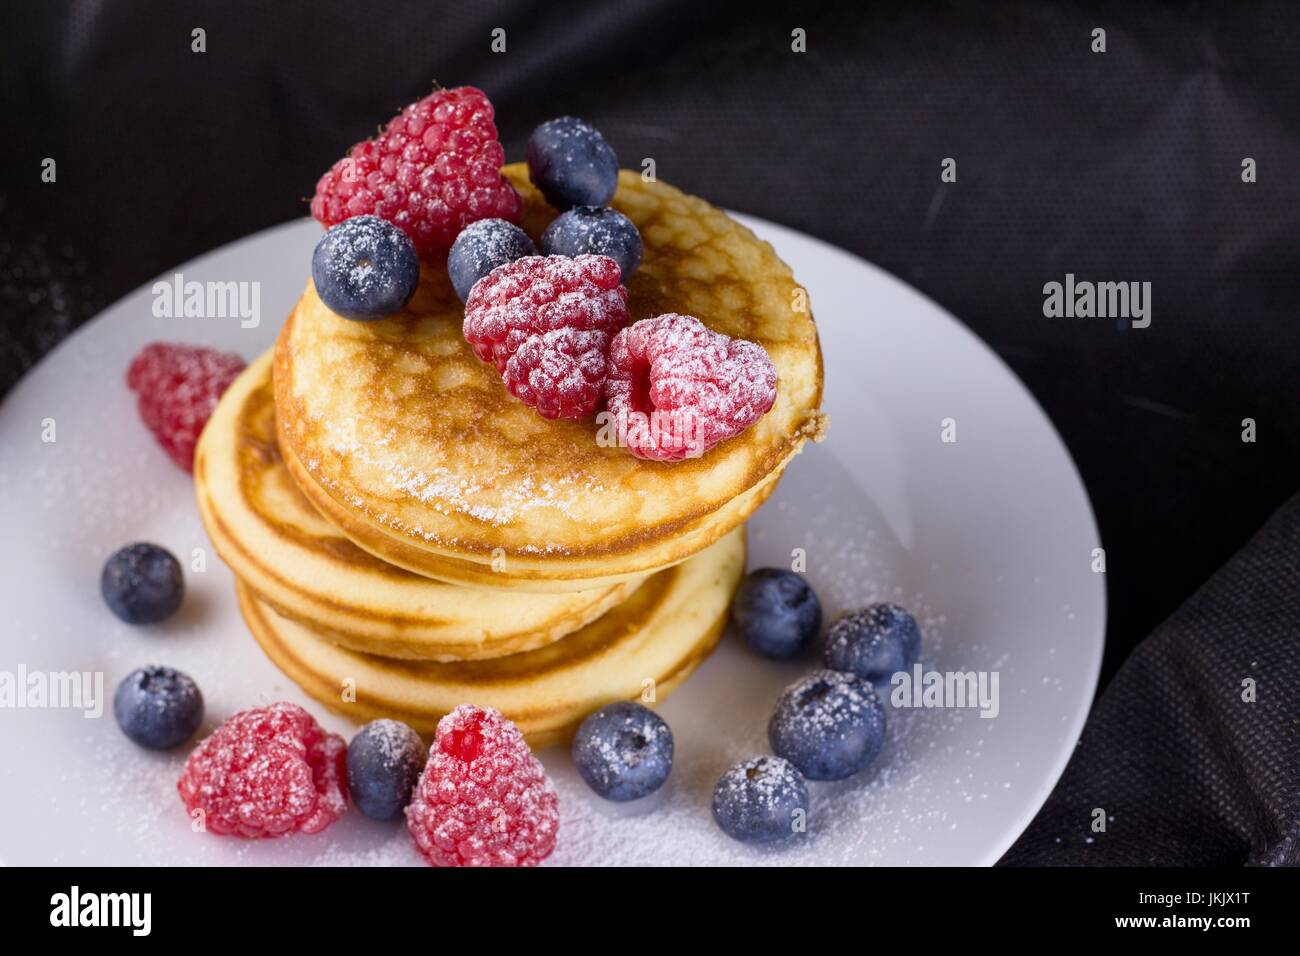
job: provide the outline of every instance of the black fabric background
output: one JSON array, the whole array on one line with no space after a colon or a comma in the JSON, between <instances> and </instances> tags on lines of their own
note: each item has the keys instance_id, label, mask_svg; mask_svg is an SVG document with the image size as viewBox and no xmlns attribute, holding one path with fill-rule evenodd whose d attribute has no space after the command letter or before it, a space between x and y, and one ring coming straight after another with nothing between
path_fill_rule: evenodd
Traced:
<instances>
[{"instance_id":1,"label":"black fabric background","mask_svg":"<svg viewBox=\"0 0 1300 956\"><path fill-rule=\"evenodd\" d=\"M1092 498L1107 551L1110 624L1103 681L1109 680L1137 643L1209 577L1300 484L1300 274L1293 263L1300 243L1300 10L1287 3L1157 5L913 4L897 7L629 2L568 6L556 3L2 2L0 17L0 165L0 394L66 333L126 292L196 254L303 213L316 178L350 144L437 82L480 85L493 99L508 157L516 160L533 125L562 112L586 116L605 132L627 167L653 156L659 177L717 203L775 220L838 244L892 271L948 308L999 352L1043 404L1075 457ZM1081 279L1151 281L1152 327L1133 331L1101 319L1044 319L1041 286L1072 271ZM43 157L58 158L58 184L39 182ZM942 158L958 159L958 183L939 183ZM489 52L490 30L507 29L508 53ZM1094 26L1107 29L1108 53L1089 52ZM808 53L790 52L790 30L807 29ZM190 52L190 30L207 29L207 53ZM1259 182L1241 183L1244 156L1257 160ZM1258 421L1257 443L1239 440L1244 417Z\"/></svg>"},{"instance_id":2,"label":"black fabric background","mask_svg":"<svg viewBox=\"0 0 1300 956\"><path fill-rule=\"evenodd\" d=\"M1298 494L1218 573L1139 646L1100 695L1069 765L1043 809L1001 862L1008 865L1081 865L1300 866L1300 733L1300 701L1296 680L1300 667L1300 499ZM1106 829L1097 832L1092 824L1104 816Z\"/></svg>"}]
</instances>

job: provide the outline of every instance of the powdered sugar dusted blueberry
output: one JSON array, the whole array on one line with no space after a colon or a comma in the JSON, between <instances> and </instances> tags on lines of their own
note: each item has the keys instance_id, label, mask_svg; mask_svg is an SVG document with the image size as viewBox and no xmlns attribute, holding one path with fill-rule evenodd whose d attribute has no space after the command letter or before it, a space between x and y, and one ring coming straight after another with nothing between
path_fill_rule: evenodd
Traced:
<instances>
[{"instance_id":1,"label":"powdered sugar dusted blueberry","mask_svg":"<svg viewBox=\"0 0 1300 956\"><path fill-rule=\"evenodd\" d=\"M803 778L792 764L779 757L762 756L737 764L724 773L715 786L712 801L713 816L721 829L735 839L746 842L770 843L786 839L806 831L809 808L809 795Z\"/></svg>"},{"instance_id":2,"label":"powdered sugar dusted blueberry","mask_svg":"<svg viewBox=\"0 0 1300 956\"><path fill-rule=\"evenodd\" d=\"M870 683L853 675L829 670L820 670L791 685L780 697L768 726L769 741L775 753L788 760L807 778L813 780L839 780L857 773L870 765L883 747L885 736L885 710Z\"/></svg>"},{"instance_id":3,"label":"powdered sugar dusted blueberry","mask_svg":"<svg viewBox=\"0 0 1300 956\"><path fill-rule=\"evenodd\" d=\"M495 709L461 705L439 721L435 743L406 814L408 827L420 852L434 866L535 866L553 851L559 824L558 800L553 786L516 726Z\"/></svg>"},{"instance_id":4,"label":"powdered sugar dusted blueberry","mask_svg":"<svg viewBox=\"0 0 1300 956\"><path fill-rule=\"evenodd\" d=\"M672 769L674 744L671 730L663 718L638 702L621 701L606 706L591 714L580 724L572 745L572 756L576 767L585 782L598 794L607 799L620 802L638 799L659 789L667 779Z\"/></svg>"},{"instance_id":5,"label":"powdered sugar dusted blueberry","mask_svg":"<svg viewBox=\"0 0 1300 956\"><path fill-rule=\"evenodd\" d=\"M618 160L612 148L592 125L578 118L567 116L551 120L538 126L530 136L525 150L531 180L553 207L563 210L579 205L604 205L613 197L617 188Z\"/></svg>"},{"instance_id":6,"label":"powdered sugar dusted blueberry","mask_svg":"<svg viewBox=\"0 0 1300 956\"><path fill-rule=\"evenodd\" d=\"M531 238L519 227L501 218L477 220L462 231L451 248L448 258L448 273L454 288L462 302L467 300L475 283L497 267L527 256L536 256L537 250Z\"/></svg>"},{"instance_id":7,"label":"powdered sugar dusted blueberry","mask_svg":"<svg viewBox=\"0 0 1300 956\"><path fill-rule=\"evenodd\" d=\"M349 744L347 754L348 789L354 802L364 815L377 820L394 820L401 817L425 763L426 753L422 740L412 728L398 720L380 719L367 724L360 729Z\"/></svg>"},{"instance_id":8,"label":"powdered sugar dusted blueberry","mask_svg":"<svg viewBox=\"0 0 1300 956\"><path fill-rule=\"evenodd\" d=\"M325 733L309 713L293 703L282 702L238 712L195 748L178 783L178 792L192 819L212 833L253 838L279 837L293 832L314 833L326 828L346 811L346 743L337 735Z\"/></svg>"},{"instance_id":9,"label":"powdered sugar dusted blueberry","mask_svg":"<svg viewBox=\"0 0 1300 956\"><path fill-rule=\"evenodd\" d=\"M617 262L621 271L622 281L627 282L639 265L643 254L643 242L635 225L622 213L611 208L595 206L578 206L558 216L546 229L542 237L543 254L573 256L592 254L608 256Z\"/></svg>"},{"instance_id":10,"label":"powdered sugar dusted blueberry","mask_svg":"<svg viewBox=\"0 0 1300 956\"><path fill-rule=\"evenodd\" d=\"M411 241L401 229L375 216L358 216L346 220L330 228L316 245L312 260L312 279L321 300L335 313L349 319L361 321L376 320L400 312L410 300L418 286L420 271L419 261Z\"/></svg>"},{"instance_id":11,"label":"powdered sugar dusted blueberry","mask_svg":"<svg viewBox=\"0 0 1300 956\"><path fill-rule=\"evenodd\" d=\"M752 651L773 659L788 659L800 653L814 642L819 632L822 618L821 606L817 595L802 576L783 568L761 568L749 573L740 585L733 600L731 617L737 631Z\"/></svg>"},{"instance_id":12,"label":"powdered sugar dusted blueberry","mask_svg":"<svg viewBox=\"0 0 1300 956\"><path fill-rule=\"evenodd\" d=\"M178 560L166 549L150 542L137 542L119 549L106 562L102 570L100 585L103 598L115 615L124 622L136 625L156 623L168 618L178 610L184 596L184 577Z\"/></svg>"},{"instance_id":13,"label":"powdered sugar dusted blueberry","mask_svg":"<svg viewBox=\"0 0 1300 956\"><path fill-rule=\"evenodd\" d=\"M824 663L833 670L848 672L877 684L888 681L894 673L911 668L919 657L921 645L921 634L915 619L905 608L893 603L886 602L873 604L843 616L829 628L824 645Z\"/></svg>"},{"instance_id":14,"label":"powdered sugar dusted blueberry","mask_svg":"<svg viewBox=\"0 0 1300 956\"><path fill-rule=\"evenodd\" d=\"M204 712L203 697L194 681L184 673L171 668L152 665L135 669L123 679L115 693L113 707L114 718L125 735L140 746L155 750L170 749L189 739L197 729Z\"/></svg>"},{"instance_id":15,"label":"powdered sugar dusted blueberry","mask_svg":"<svg viewBox=\"0 0 1300 956\"><path fill-rule=\"evenodd\" d=\"M765 350L758 344L712 331L693 316L667 314L637 322L618 333L611 344L609 373L606 385L606 400L623 444L637 457L661 461L674 461L697 456L746 430L770 410L776 399L777 372Z\"/></svg>"},{"instance_id":16,"label":"powdered sugar dusted blueberry","mask_svg":"<svg viewBox=\"0 0 1300 956\"><path fill-rule=\"evenodd\" d=\"M466 304L463 333L480 359L494 364L511 393L547 417L581 418L597 409L603 390L606 372L605 356L609 340L627 321L627 291L620 283L617 264L603 256L559 257L526 257L497 268L475 284Z\"/></svg>"}]
</instances>

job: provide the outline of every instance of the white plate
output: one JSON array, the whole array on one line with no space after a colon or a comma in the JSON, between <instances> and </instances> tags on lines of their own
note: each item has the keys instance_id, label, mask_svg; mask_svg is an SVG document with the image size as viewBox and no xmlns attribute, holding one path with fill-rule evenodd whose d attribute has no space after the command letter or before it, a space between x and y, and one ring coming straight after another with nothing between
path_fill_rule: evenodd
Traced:
<instances>
[{"instance_id":1,"label":"white plate","mask_svg":"<svg viewBox=\"0 0 1300 956\"><path fill-rule=\"evenodd\" d=\"M560 748L541 754L560 791L563 816L555 863L756 863L992 864L1042 805L1072 751L1094 692L1103 646L1105 603L1102 579L1089 567L1098 536L1086 493L1063 445L1032 397L987 347L936 305L879 269L819 241L769 223L740 217L775 247L809 289L825 352L829 438L794 461L774 497L751 522L751 566L789 565L792 548L806 549L808 574L829 614L887 596L910 606L923 622L925 664L944 670L997 671L1001 712L990 720L971 710L889 710L889 743L875 766L847 782L814 786L808 839L778 852L754 850L722 836L709 815L711 785L731 762L767 751L764 728L781 688L813 666L770 663L748 654L732 635L661 710L675 731L677 763L664 791L629 807L608 804L586 790ZM140 346L156 338L208 344L253 357L270 344L304 284L319 227L303 220L268 230L179 267L187 281L260 281L261 323L245 329L237 318L156 318L149 286L125 297L62 344L16 387L0 409L0 604L5 621L0 647L0 673L103 672L107 707L99 720L72 709L0 708L0 858L10 864L391 864L419 862L402 827L372 823L354 811L321 835L255 843L191 832L174 787L186 751L161 755L137 749L117 729L110 714L113 689L126 672L146 662L177 666L197 679L207 699L206 731L236 710L282 698L301 702L333 729L349 736L351 724L324 712L265 660L238 617L230 573L212 550L196 514L190 478L170 464L140 423L122 377ZM187 602L175 619L154 629L128 628L107 612L97 589L102 562L121 544L144 539L164 544L188 565L195 548L207 553L206 571L187 573ZM957 442L941 442L941 422L955 419ZM42 441L47 419L54 422L55 442Z\"/></svg>"}]
</instances>

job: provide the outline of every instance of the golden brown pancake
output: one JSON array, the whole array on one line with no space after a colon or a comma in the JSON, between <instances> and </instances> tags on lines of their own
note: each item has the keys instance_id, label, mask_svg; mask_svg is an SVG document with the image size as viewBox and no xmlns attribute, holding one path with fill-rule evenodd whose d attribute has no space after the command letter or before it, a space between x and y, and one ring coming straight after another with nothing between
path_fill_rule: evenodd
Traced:
<instances>
[{"instance_id":1,"label":"golden brown pancake","mask_svg":"<svg viewBox=\"0 0 1300 956\"><path fill-rule=\"evenodd\" d=\"M664 700L714 648L725 628L729 605L745 566L744 530L737 529L694 557L648 579L630 598L581 630L537 650L489 660L452 663L405 661L360 654L340 647L274 611L241 582L238 588L241 610L253 634L276 666L325 706L360 723L382 717L396 718L431 736L441 715L462 703L496 707L517 724L534 747L565 741L586 715L612 701L639 698L652 686L655 700Z\"/></svg>"},{"instance_id":2,"label":"golden brown pancake","mask_svg":"<svg viewBox=\"0 0 1300 956\"><path fill-rule=\"evenodd\" d=\"M462 334L463 310L442 270L426 268L419 290L405 313L377 323L350 322L329 311L310 284L278 338L274 376L277 425L286 463L311 501L361 547L393 563L438 579L515 591L561 591L606 586L684 560L736 527L762 503L805 440L822 434L822 366L816 331L802 288L767 243L708 203L624 170L613 204L638 226L646 246L642 265L627 284L632 321L669 312L690 313L717 331L763 344L779 372L776 405L755 426L697 458L672 464L638 460L624 449L597 445L597 420L548 421L509 395L494 368L477 360ZM553 215L517 164L504 170L525 199L524 227L536 240Z\"/></svg>"},{"instance_id":3,"label":"golden brown pancake","mask_svg":"<svg viewBox=\"0 0 1300 956\"><path fill-rule=\"evenodd\" d=\"M643 579L592 591L551 594L483 592L435 581L386 564L358 548L315 510L291 479L277 448L271 380L271 355L269 351L250 366L224 394L201 437L195 456L195 488L202 519L219 553L243 581L283 615L303 623L337 643L361 651L390 656L438 660L468 660L511 654L548 644L580 628L628 596Z\"/></svg>"}]
</instances>

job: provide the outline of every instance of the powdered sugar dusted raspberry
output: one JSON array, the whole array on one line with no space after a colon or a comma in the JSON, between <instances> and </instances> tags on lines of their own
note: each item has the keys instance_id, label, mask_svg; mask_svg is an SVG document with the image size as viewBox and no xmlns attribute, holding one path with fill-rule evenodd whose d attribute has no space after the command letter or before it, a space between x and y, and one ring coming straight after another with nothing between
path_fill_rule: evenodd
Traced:
<instances>
[{"instance_id":1,"label":"powdered sugar dusted raspberry","mask_svg":"<svg viewBox=\"0 0 1300 956\"><path fill-rule=\"evenodd\" d=\"M511 393L547 417L577 418L592 413L600 402L606 374L605 354L611 337L628 321L626 288L621 285L619 268L613 260L605 256L549 257L530 256L498 267L475 284L466 304L464 333L479 358L496 366Z\"/></svg>"},{"instance_id":2,"label":"powdered sugar dusted raspberry","mask_svg":"<svg viewBox=\"0 0 1300 956\"><path fill-rule=\"evenodd\" d=\"M509 392L547 418L580 418L593 412L602 399L607 370L606 352L610 338L602 331L563 328L532 336L509 358L503 378Z\"/></svg>"},{"instance_id":3,"label":"powdered sugar dusted raspberry","mask_svg":"<svg viewBox=\"0 0 1300 956\"><path fill-rule=\"evenodd\" d=\"M237 712L191 753L177 789L192 818L199 809L206 829L218 834L255 838L276 837L295 832L315 833L326 828L346 811L346 742L337 735L325 733L309 713L295 704L284 702Z\"/></svg>"},{"instance_id":4,"label":"powdered sugar dusted raspberry","mask_svg":"<svg viewBox=\"0 0 1300 956\"><path fill-rule=\"evenodd\" d=\"M553 852L559 823L558 800L553 786L515 725L495 709L461 705L438 723L435 743L406 814L409 829L421 853L435 866L534 866Z\"/></svg>"},{"instance_id":5,"label":"powdered sugar dusted raspberry","mask_svg":"<svg viewBox=\"0 0 1300 956\"><path fill-rule=\"evenodd\" d=\"M195 445L202 430L222 394L246 366L243 359L232 353L222 353L208 348L172 343L152 343L139 352L129 366L126 378L128 387L137 394L137 405L142 420L175 463L187 471L192 471Z\"/></svg>"},{"instance_id":6,"label":"powdered sugar dusted raspberry","mask_svg":"<svg viewBox=\"0 0 1300 956\"><path fill-rule=\"evenodd\" d=\"M358 144L319 179L311 206L312 216L328 227L353 216L373 214L398 226L409 235L420 255L434 258L445 254L459 233L469 222L494 217L514 221L522 211L522 199L501 173L505 151L497 139L492 106L485 94L472 86L438 91L406 107L376 138Z\"/></svg>"},{"instance_id":7,"label":"powdered sugar dusted raspberry","mask_svg":"<svg viewBox=\"0 0 1300 956\"><path fill-rule=\"evenodd\" d=\"M667 314L626 327L614 337L610 350L606 398L623 442L636 457L669 462L695 456L744 431L770 410L776 399L777 374L771 359L759 344L713 332L693 316Z\"/></svg>"}]
</instances>

